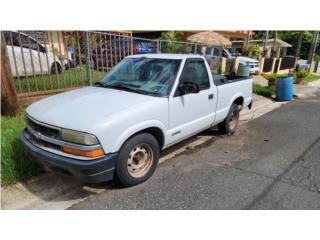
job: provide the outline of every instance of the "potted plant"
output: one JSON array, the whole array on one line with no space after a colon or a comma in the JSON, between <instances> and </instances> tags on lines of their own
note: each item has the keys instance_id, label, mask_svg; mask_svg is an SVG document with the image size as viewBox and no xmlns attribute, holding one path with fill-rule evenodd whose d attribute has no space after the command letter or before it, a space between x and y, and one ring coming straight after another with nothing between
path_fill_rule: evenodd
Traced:
<instances>
[{"instance_id":1,"label":"potted plant","mask_svg":"<svg viewBox=\"0 0 320 240\"><path fill-rule=\"evenodd\" d=\"M302 84L304 80L304 78L308 76L309 74L308 70L304 69L302 69L295 72L295 83L298 84Z\"/></svg>"}]
</instances>

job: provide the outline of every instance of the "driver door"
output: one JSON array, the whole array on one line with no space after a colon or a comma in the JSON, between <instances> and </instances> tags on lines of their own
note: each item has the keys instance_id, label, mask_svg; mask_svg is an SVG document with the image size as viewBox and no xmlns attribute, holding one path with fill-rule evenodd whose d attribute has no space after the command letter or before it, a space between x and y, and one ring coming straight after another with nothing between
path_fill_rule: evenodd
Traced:
<instances>
[{"instance_id":1,"label":"driver door","mask_svg":"<svg viewBox=\"0 0 320 240\"><path fill-rule=\"evenodd\" d=\"M200 59L187 59L183 70L179 80L179 83L173 95L169 100L169 128L170 142L173 143L188 137L209 127L214 122L217 96L216 90L209 78L207 67L203 59L199 58ZM185 82L192 82L198 84L200 92L196 93L191 93L183 95L179 93L179 86Z\"/></svg>"}]
</instances>

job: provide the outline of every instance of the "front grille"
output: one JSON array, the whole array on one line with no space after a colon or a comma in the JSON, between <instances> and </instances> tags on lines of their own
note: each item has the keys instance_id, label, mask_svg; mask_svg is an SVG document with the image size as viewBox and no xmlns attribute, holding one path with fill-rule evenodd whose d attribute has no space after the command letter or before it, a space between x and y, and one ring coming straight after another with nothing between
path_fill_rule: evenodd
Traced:
<instances>
[{"instance_id":1,"label":"front grille","mask_svg":"<svg viewBox=\"0 0 320 240\"><path fill-rule=\"evenodd\" d=\"M48 126L48 125L40 123L34 120L29 117L27 117L27 129L26 127L27 138L35 145L43 147L57 150L61 150L61 146L53 143L49 141L46 141L40 138L39 138L38 134L40 134L46 137L47 137L58 140L60 139L60 130L56 128Z\"/></svg>"},{"instance_id":2,"label":"front grille","mask_svg":"<svg viewBox=\"0 0 320 240\"><path fill-rule=\"evenodd\" d=\"M26 129L25 132L26 130L26 135L25 135L30 142L35 145L38 146L49 148L57 150L61 150L61 146L59 145L54 144L46 141L44 141L36 137Z\"/></svg>"},{"instance_id":3,"label":"front grille","mask_svg":"<svg viewBox=\"0 0 320 240\"><path fill-rule=\"evenodd\" d=\"M51 128L41 124L37 123L28 117L27 120L27 125L33 130L40 133L45 136L56 139L60 139L60 131L57 129Z\"/></svg>"},{"instance_id":4,"label":"front grille","mask_svg":"<svg viewBox=\"0 0 320 240\"><path fill-rule=\"evenodd\" d=\"M70 156L73 158L82 159L82 160L87 159L92 159L85 157L71 154L63 152L63 147L65 146L73 148L82 150L89 151L97 149L101 149L101 145L93 145L87 146L64 141L61 138L61 128L49 125L49 124L42 123L29 117L28 116L26 120L27 126L24 132L24 136L34 145L47 151L52 152L56 154L60 154Z\"/></svg>"}]
</instances>

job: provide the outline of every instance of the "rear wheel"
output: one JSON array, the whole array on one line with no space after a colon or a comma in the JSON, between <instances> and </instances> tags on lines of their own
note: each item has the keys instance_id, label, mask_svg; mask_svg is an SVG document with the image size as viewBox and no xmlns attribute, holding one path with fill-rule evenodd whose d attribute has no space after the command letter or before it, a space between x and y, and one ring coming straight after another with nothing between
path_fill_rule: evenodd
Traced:
<instances>
[{"instance_id":1,"label":"rear wheel","mask_svg":"<svg viewBox=\"0 0 320 240\"><path fill-rule=\"evenodd\" d=\"M116 174L118 179L122 185L127 186L131 186L139 184L145 181L152 176L158 164L160 154L160 150L159 145L157 141L154 136L148 133L141 133L141 134L134 136L125 142L121 148L119 154L117 162L116 170Z\"/></svg>"},{"instance_id":2,"label":"rear wheel","mask_svg":"<svg viewBox=\"0 0 320 240\"><path fill-rule=\"evenodd\" d=\"M61 73L61 65L60 64L56 62L57 63L53 63L51 67L51 74L54 74L59 73L57 74Z\"/></svg>"},{"instance_id":3,"label":"rear wheel","mask_svg":"<svg viewBox=\"0 0 320 240\"><path fill-rule=\"evenodd\" d=\"M238 125L239 117L239 106L236 104L232 104L232 105L226 118L224 121L218 124L219 131L223 134L233 134L235 131Z\"/></svg>"}]
</instances>

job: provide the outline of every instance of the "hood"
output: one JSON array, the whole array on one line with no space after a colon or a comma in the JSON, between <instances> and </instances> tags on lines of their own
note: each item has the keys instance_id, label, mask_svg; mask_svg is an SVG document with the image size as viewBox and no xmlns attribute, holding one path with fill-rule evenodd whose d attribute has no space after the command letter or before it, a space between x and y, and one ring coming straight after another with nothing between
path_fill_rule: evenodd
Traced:
<instances>
[{"instance_id":1,"label":"hood","mask_svg":"<svg viewBox=\"0 0 320 240\"><path fill-rule=\"evenodd\" d=\"M141 103L145 103L147 101L154 101L158 98L150 96L118 90L98 87L87 87L75 90L74 90L49 97L39 101L33 104L27 108L27 114L38 121L59 127L81 131L87 132L94 127L95 123L105 120L114 114L134 106Z\"/></svg>"},{"instance_id":2,"label":"hood","mask_svg":"<svg viewBox=\"0 0 320 240\"><path fill-rule=\"evenodd\" d=\"M237 57L241 60L239 61L246 62L256 62L254 63L259 62L257 59L241 56Z\"/></svg>"}]
</instances>

